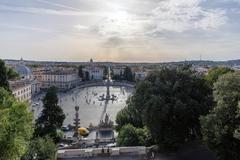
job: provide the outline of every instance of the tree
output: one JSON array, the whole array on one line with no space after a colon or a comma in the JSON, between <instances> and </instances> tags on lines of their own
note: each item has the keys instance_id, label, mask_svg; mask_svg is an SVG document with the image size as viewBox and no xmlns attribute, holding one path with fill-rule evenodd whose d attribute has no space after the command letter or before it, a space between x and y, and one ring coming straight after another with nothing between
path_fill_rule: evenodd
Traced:
<instances>
[{"instance_id":1,"label":"tree","mask_svg":"<svg viewBox=\"0 0 240 160\"><path fill-rule=\"evenodd\" d=\"M44 98L43 99L43 108L41 116L37 119L36 123L35 136L38 136L43 137L48 135L55 140L56 143L59 139L58 135L57 130L62 127L63 122L65 118L63 111L58 104L57 89L54 87L50 87L47 92Z\"/></svg>"},{"instance_id":2,"label":"tree","mask_svg":"<svg viewBox=\"0 0 240 160\"><path fill-rule=\"evenodd\" d=\"M55 160L56 146L52 139L48 137L39 138L41 137L34 139L33 139L30 144L26 153L22 158L22 160Z\"/></svg>"},{"instance_id":3,"label":"tree","mask_svg":"<svg viewBox=\"0 0 240 160\"><path fill-rule=\"evenodd\" d=\"M141 114L144 122L149 129L152 137L157 144L168 149L177 149L179 145L192 140L196 137L201 136L199 119L200 115L206 115L211 107L212 103L211 88L201 76L190 69L190 65L172 69L164 68L162 70L151 73L146 79L146 80L137 84L136 89L131 99L131 102L134 106Z\"/></svg>"},{"instance_id":4,"label":"tree","mask_svg":"<svg viewBox=\"0 0 240 160\"><path fill-rule=\"evenodd\" d=\"M206 80L212 85L217 81L220 76L230 72L234 72L235 71L230 68L226 67L215 67L211 69L210 69L207 75L206 76Z\"/></svg>"},{"instance_id":5,"label":"tree","mask_svg":"<svg viewBox=\"0 0 240 160\"><path fill-rule=\"evenodd\" d=\"M2 87L9 91L10 91L9 87L8 78L7 67L5 66L5 62L4 61L0 59L0 87Z\"/></svg>"},{"instance_id":6,"label":"tree","mask_svg":"<svg viewBox=\"0 0 240 160\"><path fill-rule=\"evenodd\" d=\"M81 64L78 68L78 73L79 77L83 79L84 78L83 67Z\"/></svg>"},{"instance_id":7,"label":"tree","mask_svg":"<svg viewBox=\"0 0 240 160\"><path fill-rule=\"evenodd\" d=\"M89 72L85 72L85 80L88 81L90 80L90 76Z\"/></svg>"},{"instance_id":8,"label":"tree","mask_svg":"<svg viewBox=\"0 0 240 160\"><path fill-rule=\"evenodd\" d=\"M108 75L108 67L107 66L103 66L103 79L107 79Z\"/></svg>"},{"instance_id":9,"label":"tree","mask_svg":"<svg viewBox=\"0 0 240 160\"><path fill-rule=\"evenodd\" d=\"M2 88L0 88L0 159L3 160L20 159L20 158L26 151L32 135L33 130L32 125L32 117L33 119L32 113L28 111L28 107L27 104L18 101L7 91Z\"/></svg>"},{"instance_id":10,"label":"tree","mask_svg":"<svg viewBox=\"0 0 240 160\"><path fill-rule=\"evenodd\" d=\"M124 75L124 80L131 81L133 81L133 74L131 70L131 67L130 69L127 65L127 67L125 67L123 77Z\"/></svg>"},{"instance_id":11,"label":"tree","mask_svg":"<svg viewBox=\"0 0 240 160\"><path fill-rule=\"evenodd\" d=\"M19 74L12 68L8 67L7 70L7 75L8 79L13 80L11 79L15 79L19 77Z\"/></svg>"},{"instance_id":12,"label":"tree","mask_svg":"<svg viewBox=\"0 0 240 160\"><path fill-rule=\"evenodd\" d=\"M239 160L240 158L240 99L240 73L229 73L220 77L214 85L214 99L217 103L213 110L206 116L201 117L202 132L203 136L203 140L209 147L211 149L216 152L219 160L224 160L228 159L235 160Z\"/></svg>"},{"instance_id":13,"label":"tree","mask_svg":"<svg viewBox=\"0 0 240 160\"><path fill-rule=\"evenodd\" d=\"M135 127L139 128L143 128L143 124L142 120L141 115L138 110L137 111L135 107L134 109L134 107L131 103L131 101L126 102L128 103L127 107L123 108L122 110L117 113L116 122L117 123L116 130L119 131L120 131L122 127L128 124L130 124L134 126Z\"/></svg>"},{"instance_id":14,"label":"tree","mask_svg":"<svg viewBox=\"0 0 240 160\"><path fill-rule=\"evenodd\" d=\"M123 126L119 133L117 140L117 144L120 146L140 146L145 145L145 141L147 137L146 133L147 133L144 129L140 128L136 128L132 125L130 124L126 124L128 125Z\"/></svg>"}]
</instances>

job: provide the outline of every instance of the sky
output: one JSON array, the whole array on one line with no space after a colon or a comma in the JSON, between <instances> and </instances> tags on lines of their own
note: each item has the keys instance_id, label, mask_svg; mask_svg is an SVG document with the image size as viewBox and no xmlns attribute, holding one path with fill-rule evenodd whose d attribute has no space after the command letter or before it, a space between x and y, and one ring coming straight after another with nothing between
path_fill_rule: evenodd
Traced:
<instances>
[{"instance_id":1,"label":"sky","mask_svg":"<svg viewBox=\"0 0 240 160\"><path fill-rule=\"evenodd\" d=\"M141 62L160 62L190 60L221 60L240 59L240 0L0 0L0 58L9 59L17 59L40 60L63 61L88 61L91 57L96 61Z\"/></svg>"}]
</instances>

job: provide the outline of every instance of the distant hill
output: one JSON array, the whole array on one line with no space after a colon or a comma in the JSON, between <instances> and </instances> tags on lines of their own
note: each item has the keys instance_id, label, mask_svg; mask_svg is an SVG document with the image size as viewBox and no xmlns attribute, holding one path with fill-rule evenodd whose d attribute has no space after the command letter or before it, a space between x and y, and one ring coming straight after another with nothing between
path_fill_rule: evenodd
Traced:
<instances>
[{"instance_id":1,"label":"distant hill","mask_svg":"<svg viewBox=\"0 0 240 160\"><path fill-rule=\"evenodd\" d=\"M233 66L240 65L240 59L238 59L236 60L220 61L213 61L205 60L199 61L201 60L186 61L172 62L164 63L167 64L176 64L174 65L189 63L189 64L198 65L216 66Z\"/></svg>"},{"instance_id":2,"label":"distant hill","mask_svg":"<svg viewBox=\"0 0 240 160\"><path fill-rule=\"evenodd\" d=\"M104 65L107 63L113 65L123 65L136 66L161 65L178 65L187 63L195 65L199 65L204 66L202 65L213 66L230 66L228 67L235 66L240 66L240 59L235 59L237 60L218 61L202 60L181 61L175 62L166 62L152 63L148 63L142 62L144 63L139 63L133 62L135 63L128 62L130 63L122 62L94 62L98 65ZM89 63L87 62L69 62L51 61L40 61L24 60L26 64L30 64L47 65L85 65ZM5 59L5 62L10 63L16 63L20 60Z\"/></svg>"}]
</instances>

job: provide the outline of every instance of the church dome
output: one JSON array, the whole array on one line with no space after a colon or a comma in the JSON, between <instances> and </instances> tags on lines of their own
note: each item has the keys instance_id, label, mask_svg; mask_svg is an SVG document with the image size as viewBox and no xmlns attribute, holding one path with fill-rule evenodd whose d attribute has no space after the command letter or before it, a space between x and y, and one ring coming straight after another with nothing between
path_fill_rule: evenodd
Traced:
<instances>
[{"instance_id":1,"label":"church dome","mask_svg":"<svg viewBox=\"0 0 240 160\"><path fill-rule=\"evenodd\" d=\"M32 73L31 69L24 65L17 65L15 69L16 69L17 72L21 75L31 75Z\"/></svg>"}]
</instances>

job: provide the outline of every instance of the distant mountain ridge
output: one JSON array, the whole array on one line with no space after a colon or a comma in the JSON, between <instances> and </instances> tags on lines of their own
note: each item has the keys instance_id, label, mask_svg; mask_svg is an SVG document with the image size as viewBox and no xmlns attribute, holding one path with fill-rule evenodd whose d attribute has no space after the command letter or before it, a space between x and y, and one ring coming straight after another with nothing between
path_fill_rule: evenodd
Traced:
<instances>
[{"instance_id":1,"label":"distant mountain ridge","mask_svg":"<svg viewBox=\"0 0 240 160\"><path fill-rule=\"evenodd\" d=\"M239 66L240 64L240 59L236 59L236 60L219 61L201 60L197 60L187 61L171 62L168 62L168 64L182 64L187 63L195 65L201 65L216 66L222 66L220 65L227 66L237 66L235 65Z\"/></svg>"},{"instance_id":2,"label":"distant mountain ridge","mask_svg":"<svg viewBox=\"0 0 240 160\"><path fill-rule=\"evenodd\" d=\"M158 62L160 63L152 62L154 63L146 62L94 62L97 64L102 65L108 63L108 64L125 65L123 64L130 65L140 65L138 64L147 65L172 65L170 64L178 65L187 63L195 65L199 65L216 66L240 66L240 59L235 59L237 60L218 61L204 60L193 60L185 61L167 62ZM40 65L48 64L55 65L53 64L60 65L58 64L63 64L68 65L66 64L73 65L84 65L90 63L88 62L76 62L52 61L39 61L29 60L25 60L23 61L27 64L42 64ZM3 61L10 63L16 63L20 60L6 59Z\"/></svg>"}]
</instances>

